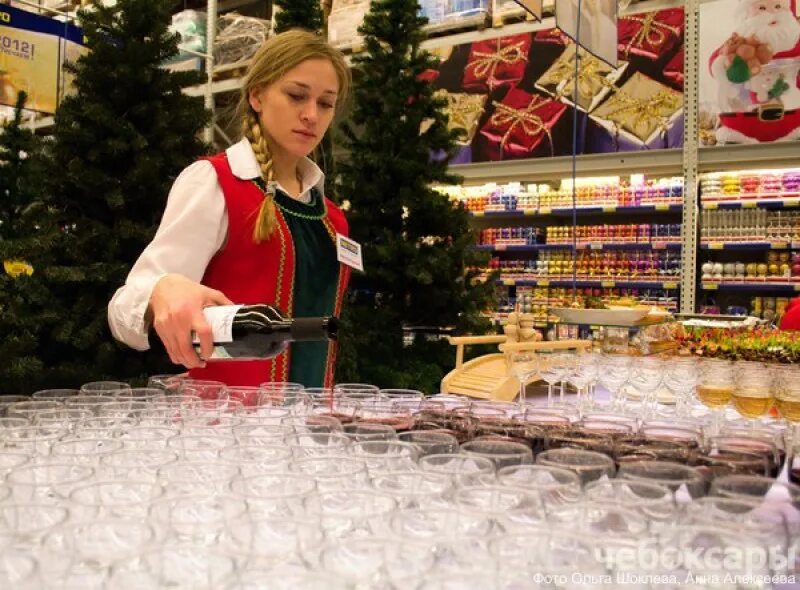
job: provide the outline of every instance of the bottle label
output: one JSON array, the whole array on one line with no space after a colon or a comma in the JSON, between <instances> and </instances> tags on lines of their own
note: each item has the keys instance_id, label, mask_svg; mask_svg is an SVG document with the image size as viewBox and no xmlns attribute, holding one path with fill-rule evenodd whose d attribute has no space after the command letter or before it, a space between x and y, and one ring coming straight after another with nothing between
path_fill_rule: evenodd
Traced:
<instances>
[{"instance_id":1,"label":"bottle label","mask_svg":"<svg viewBox=\"0 0 800 590\"><path fill-rule=\"evenodd\" d=\"M203 309L203 313L212 331L213 343L227 343L233 341L233 320L237 312L241 309L242 305L228 305L226 306L212 306ZM200 339L193 333L193 343L198 344Z\"/></svg>"}]
</instances>

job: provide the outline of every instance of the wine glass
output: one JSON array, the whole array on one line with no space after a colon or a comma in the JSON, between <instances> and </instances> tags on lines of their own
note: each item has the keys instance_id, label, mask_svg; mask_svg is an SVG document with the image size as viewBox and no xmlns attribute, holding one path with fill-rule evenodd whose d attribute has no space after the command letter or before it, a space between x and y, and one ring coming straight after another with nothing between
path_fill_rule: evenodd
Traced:
<instances>
[{"instance_id":1,"label":"wine glass","mask_svg":"<svg viewBox=\"0 0 800 590\"><path fill-rule=\"evenodd\" d=\"M664 375L664 384L675 394L676 400L676 413L678 417L684 417L688 412L688 404L697 384L698 376L698 372L697 361L692 358L671 358L666 364Z\"/></svg>"},{"instance_id":2,"label":"wine glass","mask_svg":"<svg viewBox=\"0 0 800 590\"><path fill-rule=\"evenodd\" d=\"M761 417L765 415L773 405L773 399L772 380L769 373L763 368L757 367L748 368L739 370L732 396L733 405L740 415L747 418L751 429L755 429Z\"/></svg>"},{"instance_id":3,"label":"wine glass","mask_svg":"<svg viewBox=\"0 0 800 590\"><path fill-rule=\"evenodd\" d=\"M538 368L539 376L546 382L548 387L547 392L547 405L552 407L553 389L554 385L561 380L564 368L562 363L563 357L556 353L546 349L538 352Z\"/></svg>"},{"instance_id":4,"label":"wine glass","mask_svg":"<svg viewBox=\"0 0 800 590\"><path fill-rule=\"evenodd\" d=\"M525 403L526 390L526 382L537 372L537 364L536 353L533 351L513 351L510 356L510 368L519 381L520 390L519 397L519 404L522 405Z\"/></svg>"},{"instance_id":5,"label":"wine glass","mask_svg":"<svg viewBox=\"0 0 800 590\"><path fill-rule=\"evenodd\" d=\"M775 393L775 404L781 417L790 424L789 436L789 440L792 445L800 439L800 371L793 371L792 379L785 375L782 384Z\"/></svg>"},{"instance_id":6,"label":"wine glass","mask_svg":"<svg viewBox=\"0 0 800 590\"><path fill-rule=\"evenodd\" d=\"M712 434L719 433L725 407L730 403L735 387L734 374L730 363L718 361L713 363L705 363L698 381L696 392L698 399L706 406L712 410Z\"/></svg>"},{"instance_id":7,"label":"wine glass","mask_svg":"<svg viewBox=\"0 0 800 590\"><path fill-rule=\"evenodd\" d=\"M631 357L624 355L605 354L602 358L602 367L598 374L599 383L611 393L611 409L616 410L620 404L620 393L625 384L628 380L630 373Z\"/></svg>"},{"instance_id":8,"label":"wine glass","mask_svg":"<svg viewBox=\"0 0 800 590\"><path fill-rule=\"evenodd\" d=\"M630 383L634 389L638 391L642 401L642 412L646 417L657 404L657 393L663 382L665 368L663 362L659 359L655 357L641 357L632 363L630 379Z\"/></svg>"}]
</instances>

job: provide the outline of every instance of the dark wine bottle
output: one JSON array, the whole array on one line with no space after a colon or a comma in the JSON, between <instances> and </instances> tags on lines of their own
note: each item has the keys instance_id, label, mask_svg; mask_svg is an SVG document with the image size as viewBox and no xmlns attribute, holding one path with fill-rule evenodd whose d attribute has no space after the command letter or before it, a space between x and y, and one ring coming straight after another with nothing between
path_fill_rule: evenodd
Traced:
<instances>
[{"instance_id":1,"label":"dark wine bottle","mask_svg":"<svg viewBox=\"0 0 800 590\"><path fill-rule=\"evenodd\" d=\"M205 318L211 327L214 346L213 353L207 360L223 359L236 360L269 359L279 354L292 342L337 340L338 322L336 317L289 318L273 306L265 304L248 305L213 306L203 309ZM196 351L200 352L199 339L193 335Z\"/></svg>"}]
</instances>

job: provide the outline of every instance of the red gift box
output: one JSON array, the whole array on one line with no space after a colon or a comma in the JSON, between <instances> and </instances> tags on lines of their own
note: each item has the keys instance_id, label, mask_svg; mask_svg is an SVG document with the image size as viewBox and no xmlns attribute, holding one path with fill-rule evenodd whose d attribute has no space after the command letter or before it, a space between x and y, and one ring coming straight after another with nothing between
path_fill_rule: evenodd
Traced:
<instances>
[{"instance_id":1,"label":"red gift box","mask_svg":"<svg viewBox=\"0 0 800 590\"><path fill-rule=\"evenodd\" d=\"M570 43L570 39L564 32L557 28L550 29L536 31L534 40L538 43L545 43L557 45L566 46Z\"/></svg>"},{"instance_id":2,"label":"red gift box","mask_svg":"<svg viewBox=\"0 0 800 590\"><path fill-rule=\"evenodd\" d=\"M664 74L665 78L674 84L678 88L682 90L684 83L684 51L682 48L667 64L665 67Z\"/></svg>"},{"instance_id":3,"label":"red gift box","mask_svg":"<svg viewBox=\"0 0 800 590\"><path fill-rule=\"evenodd\" d=\"M463 82L464 89L475 91L491 90L504 85L512 85L521 81L524 75L531 45L531 34L522 34L473 43L471 47L467 65L464 75Z\"/></svg>"},{"instance_id":4,"label":"red gift box","mask_svg":"<svg viewBox=\"0 0 800 590\"><path fill-rule=\"evenodd\" d=\"M652 61L656 61L663 57L668 56L681 42L684 25L684 11L680 8L651 12L620 17L618 24L618 49L622 58L627 59L631 54L640 56Z\"/></svg>"},{"instance_id":5,"label":"red gift box","mask_svg":"<svg viewBox=\"0 0 800 590\"><path fill-rule=\"evenodd\" d=\"M525 92L513 87L501 102L493 101L494 112L479 133L488 140L489 160L499 160L512 158L531 157L531 154L545 139L549 145L550 155L554 154L552 129L568 107L561 102Z\"/></svg>"}]
</instances>

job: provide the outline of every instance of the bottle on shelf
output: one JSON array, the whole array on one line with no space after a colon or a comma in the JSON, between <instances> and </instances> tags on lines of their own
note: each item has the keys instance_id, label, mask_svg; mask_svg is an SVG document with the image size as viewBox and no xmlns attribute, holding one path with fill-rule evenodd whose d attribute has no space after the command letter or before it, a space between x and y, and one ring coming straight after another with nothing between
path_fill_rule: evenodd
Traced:
<instances>
[{"instance_id":1,"label":"bottle on shelf","mask_svg":"<svg viewBox=\"0 0 800 590\"><path fill-rule=\"evenodd\" d=\"M204 309L204 315L211 328L214 345L213 353L207 360L231 359L236 360L269 359L279 354L292 342L337 340L338 319L334 317L289 318L276 308L266 304L245 305L213 306ZM195 334L194 338L195 348L199 351L199 340Z\"/></svg>"}]
</instances>

